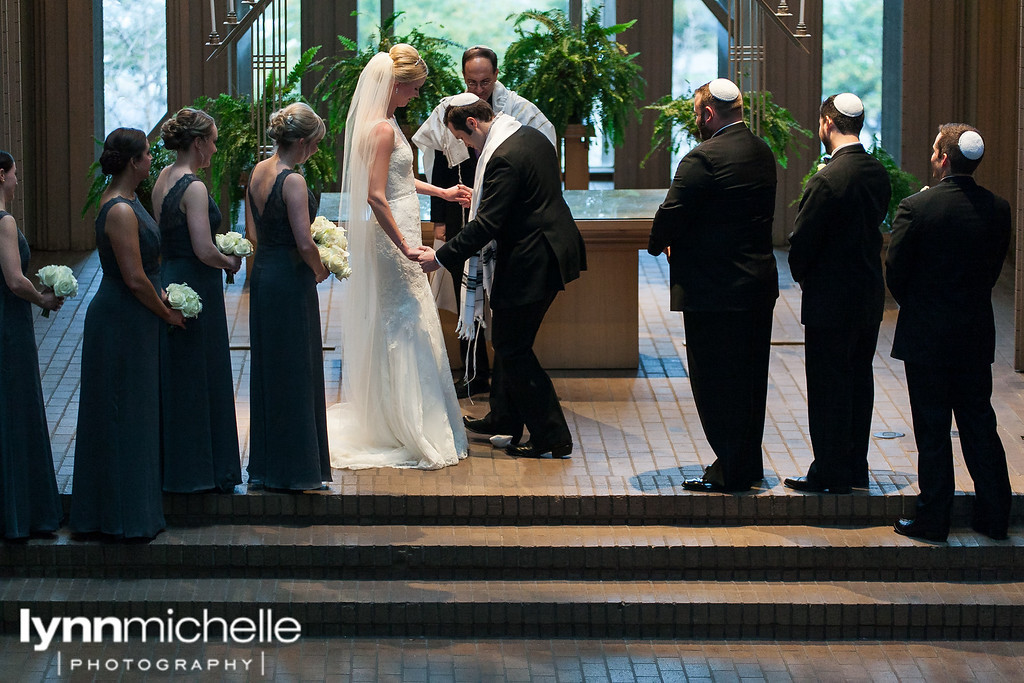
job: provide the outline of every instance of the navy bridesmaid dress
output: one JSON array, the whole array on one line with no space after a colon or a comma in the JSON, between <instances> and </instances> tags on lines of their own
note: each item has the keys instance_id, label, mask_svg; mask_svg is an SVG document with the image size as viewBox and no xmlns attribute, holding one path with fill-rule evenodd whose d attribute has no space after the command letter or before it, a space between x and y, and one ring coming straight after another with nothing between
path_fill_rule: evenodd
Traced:
<instances>
[{"instance_id":1,"label":"navy bridesmaid dress","mask_svg":"<svg viewBox=\"0 0 1024 683\"><path fill-rule=\"evenodd\" d=\"M145 274L160 292L160 241L158 225L137 199L114 198L103 205L96 220L96 239L103 275L97 292L88 308L84 326L80 397L73 480L70 528L77 533L99 532L129 538L152 538L165 527L161 489L159 352L162 321L133 295L124 281L105 230L106 215L115 203L128 203L134 211L139 223L139 246Z\"/></svg>"},{"instance_id":2,"label":"navy bridesmaid dress","mask_svg":"<svg viewBox=\"0 0 1024 683\"><path fill-rule=\"evenodd\" d=\"M185 213L181 209L182 196L192 182L202 182L193 174L184 174L165 196L160 216L163 286L173 283L187 283L202 299L203 309L198 318L187 320L185 330L163 327L160 358L161 386L161 427L164 491L186 493L211 490L230 492L241 479L233 384L221 270L202 263L194 253ZM216 234L221 222L221 214L215 202L209 197L209 216L211 236Z\"/></svg>"},{"instance_id":3,"label":"navy bridesmaid dress","mask_svg":"<svg viewBox=\"0 0 1024 683\"><path fill-rule=\"evenodd\" d=\"M315 276L298 252L282 195L284 180L293 170L285 170L279 174L261 213L249 200L257 236L250 294L251 390L250 452L248 468L250 483L261 482L268 488L299 490L317 489L331 479L327 434L321 327ZM317 205L310 192L310 217L315 216Z\"/></svg>"},{"instance_id":4,"label":"navy bridesmaid dress","mask_svg":"<svg viewBox=\"0 0 1024 683\"><path fill-rule=\"evenodd\" d=\"M0 276L0 532L5 538L14 539L26 538L34 533L53 532L59 528L63 514L56 483L48 427L45 415L31 305L8 288L4 278ZM19 229L18 244L22 273L27 275L30 252L26 239ZM6 211L0 211L0 219L8 215Z\"/></svg>"}]
</instances>

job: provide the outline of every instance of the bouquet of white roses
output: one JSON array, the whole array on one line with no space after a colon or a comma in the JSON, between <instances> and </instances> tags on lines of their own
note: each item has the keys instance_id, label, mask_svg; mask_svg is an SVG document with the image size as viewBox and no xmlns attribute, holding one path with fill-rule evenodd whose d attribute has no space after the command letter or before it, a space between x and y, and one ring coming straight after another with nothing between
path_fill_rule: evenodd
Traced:
<instances>
[{"instance_id":1,"label":"bouquet of white roses","mask_svg":"<svg viewBox=\"0 0 1024 683\"><path fill-rule=\"evenodd\" d=\"M321 260L325 267L339 279L344 279L350 276L352 272L349 262L348 242L345 230L322 216L318 216L311 226L312 237L318 248Z\"/></svg>"},{"instance_id":2,"label":"bouquet of white roses","mask_svg":"<svg viewBox=\"0 0 1024 683\"><path fill-rule=\"evenodd\" d=\"M215 242L218 249L222 254L244 258L252 255L254 251L253 243L239 233L234 231L229 231L215 236ZM227 284L234 284L234 273L228 272L226 279Z\"/></svg>"},{"instance_id":3,"label":"bouquet of white roses","mask_svg":"<svg viewBox=\"0 0 1024 683\"><path fill-rule=\"evenodd\" d=\"M76 297L78 290L78 283L71 269L64 265L49 265L40 269L37 273L37 277L43 286L50 288L57 297ZM44 308L42 312L43 317L49 317L50 311Z\"/></svg>"},{"instance_id":4,"label":"bouquet of white roses","mask_svg":"<svg viewBox=\"0 0 1024 683\"><path fill-rule=\"evenodd\" d=\"M172 309L181 311L184 317L189 318L196 318L203 309L201 299L197 293L191 287L186 284L171 283L166 286L168 304Z\"/></svg>"}]
</instances>

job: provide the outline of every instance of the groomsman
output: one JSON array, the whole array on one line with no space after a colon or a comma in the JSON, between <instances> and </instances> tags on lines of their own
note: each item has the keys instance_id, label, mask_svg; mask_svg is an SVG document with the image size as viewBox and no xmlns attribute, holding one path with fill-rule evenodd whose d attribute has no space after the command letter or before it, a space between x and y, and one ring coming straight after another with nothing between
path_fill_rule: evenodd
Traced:
<instances>
[{"instance_id":1,"label":"groomsman","mask_svg":"<svg viewBox=\"0 0 1024 683\"><path fill-rule=\"evenodd\" d=\"M460 232L435 252L427 247L418 259L426 273L467 259L493 241L496 245L492 284L488 267L484 272L492 313L492 341L495 353L494 380L489 399L490 413L482 419L464 418L466 429L477 434L511 436L506 452L515 457L569 457L573 447L571 435L550 378L540 365L532 347L543 319L558 292L587 268L584 241L562 196L560 170L555 151L543 134L505 114L495 114L487 103L469 95L459 95L446 112L446 124L455 136L480 153L475 179L471 219ZM519 443L525 426L530 432L530 441Z\"/></svg>"},{"instance_id":2,"label":"groomsman","mask_svg":"<svg viewBox=\"0 0 1024 683\"><path fill-rule=\"evenodd\" d=\"M1011 232L1010 204L974 182L973 174L984 154L984 143L977 129L965 124L943 124L932 147L931 170L939 184L901 201L895 220L886 262L888 285L900 308L891 356L904 360L919 461L919 494L914 518L895 521L895 530L898 534L942 542L948 535L954 490L951 413L955 416L965 463L975 484L972 529L999 541L1007 537L1012 496L1005 456L991 402L995 338L991 293L1004 263Z\"/></svg>"},{"instance_id":3,"label":"groomsman","mask_svg":"<svg viewBox=\"0 0 1024 683\"><path fill-rule=\"evenodd\" d=\"M850 493L851 486L868 487L868 452L873 405L873 362L884 305L884 284L881 261L882 238L880 228L888 209L891 190L887 171L881 163L866 152L858 137L864 122L864 108L860 98L850 92L828 97L820 106L818 135L831 160L807 182L790 240L789 264L793 277L802 287L801 321L805 327L805 358L809 427L814 458L804 478L785 478L785 486L804 492Z\"/></svg>"},{"instance_id":4,"label":"groomsman","mask_svg":"<svg viewBox=\"0 0 1024 683\"><path fill-rule=\"evenodd\" d=\"M683 311L688 369L696 407L706 436L717 457L701 478L684 481L685 489L696 491L745 491L763 478L762 441L765 414L773 311L778 294L778 274L772 247L772 229L776 190L776 161L768 145L744 125L742 97L737 85L722 77L696 89L693 107L703 141L681 160L667 196L655 216L647 249L652 255L667 254L670 265L671 309Z\"/></svg>"},{"instance_id":5,"label":"groomsman","mask_svg":"<svg viewBox=\"0 0 1024 683\"><path fill-rule=\"evenodd\" d=\"M533 103L505 87L498 79L498 62L496 53L486 46L474 46L464 52L462 58L462 72L467 92L487 102L495 112L507 114L523 124L538 129L555 146L557 139L553 125ZM423 151L428 180L439 186L448 187L457 183L472 185L477 163L477 151L470 150L447 129L444 117L454 95L442 99L411 139L414 144ZM488 391L490 372L486 341L481 337L472 343L460 338L460 353L464 361L470 361L467 378L456 383L457 395L461 398ZM444 241L455 237L467 220L468 210L455 203L436 198L431 198L431 215L436 239ZM462 304L464 262L453 262L449 268L454 284L456 301ZM475 355L471 361L468 357L468 351L472 345Z\"/></svg>"}]
</instances>

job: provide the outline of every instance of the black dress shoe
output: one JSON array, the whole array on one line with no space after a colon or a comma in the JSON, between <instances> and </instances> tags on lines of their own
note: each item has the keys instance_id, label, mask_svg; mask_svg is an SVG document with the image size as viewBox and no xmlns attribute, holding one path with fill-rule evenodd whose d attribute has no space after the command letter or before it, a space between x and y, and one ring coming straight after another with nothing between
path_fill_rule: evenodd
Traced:
<instances>
[{"instance_id":1,"label":"black dress shoe","mask_svg":"<svg viewBox=\"0 0 1024 683\"><path fill-rule=\"evenodd\" d=\"M571 454L573 446L571 442L548 447L539 447L534 445L532 441L528 441L522 444L517 444L509 445L506 449L507 454L514 457L535 458L541 458L549 453L552 458L569 458Z\"/></svg>"},{"instance_id":2,"label":"black dress shoe","mask_svg":"<svg viewBox=\"0 0 1024 683\"><path fill-rule=\"evenodd\" d=\"M783 484L787 487L801 492L818 493L847 494L851 492L851 488L849 485L841 486L826 486L803 477L797 478L786 478Z\"/></svg>"},{"instance_id":3,"label":"black dress shoe","mask_svg":"<svg viewBox=\"0 0 1024 683\"><path fill-rule=\"evenodd\" d=\"M747 491L751 488L749 485L745 487L728 487L702 479L688 479L683 482L684 489L696 492L710 492L733 493Z\"/></svg>"},{"instance_id":4,"label":"black dress shoe","mask_svg":"<svg viewBox=\"0 0 1024 683\"><path fill-rule=\"evenodd\" d=\"M463 421L466 430L473 433L489 437L499 433L492 425L486 417L477 419L464 416Z\"/></svg>"},{"instance_id":5,"label":"black dress shoe","mask_svg":"<svg viewBox=\"0 0 1024 683\"><path fill-rule=\"evenodd\" d=\"M1008 534L1006 529L996 529L989 525L978 520L972 522L971 527L974 531L991 539L1000 541L1008 539Z\"/></svg>"},{"instance_id":6,"label":"black dress shoe","mask_svg":"<svg viewBox=\"0 0 1024 683\"><path fill-rule=\"evenodd\" d=\"M895 532L901 535L914 538L937 542L945 542L949 533L928 528L914 520L902 518L893 523Z\"/></svg>"},{"instance_id":7,"label":"black dress shoe","mask_svg":"<svg viewBox=\"0 0 1024 683\"><path fill-rule=\"evenodd\" d=\"M463 379L455 383L455 389L457 397L461 399L470 397L477 394L485 393L489 391L489 381L485 379L481 379L477 378L467 383Z\"/></svg>"}]
</instances>

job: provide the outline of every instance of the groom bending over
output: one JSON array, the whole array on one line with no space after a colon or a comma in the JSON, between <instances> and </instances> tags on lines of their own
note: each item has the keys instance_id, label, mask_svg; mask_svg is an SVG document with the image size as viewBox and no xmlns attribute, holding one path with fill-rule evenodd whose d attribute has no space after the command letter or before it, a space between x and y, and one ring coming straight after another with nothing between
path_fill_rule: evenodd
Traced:
<instances>
[{"instance_id":1,"label":"groom bending over","mask_svg":"<svg viewBox=\"0 0 1024 683\"><path fill-rule=\"evenodd\" d=\"M480 420L463 418L468 430L483 435L511 434L512 442L505 451L516 457L568 457L572 450L571 436L551 380L540 365L532 347L544 316L557 294L586 267L584 243L561 192L559 168L554 148L543 134L503 114L495 114L486 102L465 94L456 97L445 113L445 123L455 137L479 152L470 219L461 232L436 251L426 248L419 259L425 273L468 259L493 241L495 249L493 270L484 258L484 287L489 296L492 313L492 343L495 354L489 414ZM520 444L524 424L529 431L530 441Z\"/></svg>"}]
</instances>

